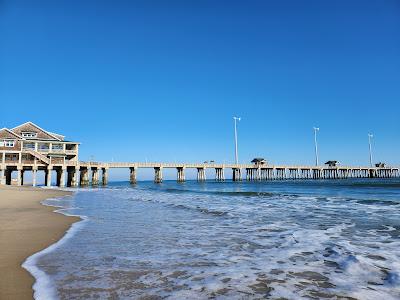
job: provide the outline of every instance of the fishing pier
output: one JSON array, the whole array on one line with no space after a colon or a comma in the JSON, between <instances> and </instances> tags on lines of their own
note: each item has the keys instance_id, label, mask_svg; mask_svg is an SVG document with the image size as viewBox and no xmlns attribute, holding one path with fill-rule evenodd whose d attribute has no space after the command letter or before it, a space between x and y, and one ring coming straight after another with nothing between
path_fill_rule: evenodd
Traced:
<instances>
[{"instance_id":1,"label":"fishing pier","mask_svg":"<svg viewBox=\"0 0 400 300\"><path fill-rule=\"evenodd\" d=\"M163 169L176 169L176 181L181 182L186 181L185 174L186 169L197 169L197 181L202 182L207 180L206 175L206 169L213 169L215 175L211 179L220 182L227 180L240 181L297 180L345 179L350 178L391 178L400 176L399 168L387 167L380 167L312 166L266 165L245 164L187 163L145 163L137 162L133 163L115 162L108 163L92 162L81 162L74 164L48 164L38 161L32 164L22 163L9 164L1 166L0 175L4 174L6 184L11 184L11 172L17 172L17 185L23 185L24 181L24 174L27 170L32 172L32 184L36 186L36 180L37 172L41 171L45 172L45 186L52 186L52 171L56 171L56 185L60 187L96 186L108 184L108 174L110 169L117 168L124 168L129 169L129 180L131 184L136 184L138 171L145 168L149 168L154 170L154 183L161 183L163 180Z\"/></svg>"},{"instance_id":2,"label":"fishing pier","mask_svg":"<svg viewBox=\"0 0 400 300\"><path fill-rule=\"evenodd\" d=\"M129 181L133 184L137 184L137 175L140 169L149 168L154 170L154 183L161 183L163 179L163 169L176 169L176 180L183 183L186 179L185 174L187 169L197 169L197 181L202 182L206 181L206 170L212 169L214 176L209 179L221 182L226 180L241 181L298 180L340 179L353 178L391 178L400 176L399 168L387 166L381 163L374 167L350 166L340 166L333 160L323 166L285 165L272 165L261 159L256 159L248 164L225 164L210 162L199 163L121 162L86 162L78 160L78 151L80 143L65 140L63 135L50 132L43 129L30 121L11 129L0 129L0 184L14 185L24 185L25 172L32 172L32 185L36 187L38 172L44 172L45 186L51 186L54 180L58 187L96 186L108 184L109 169L120 168L129 169ZM17 175L13 179L13 173ZM54 172L56 178L52 178Z\"/></svg>"}]
</instances>

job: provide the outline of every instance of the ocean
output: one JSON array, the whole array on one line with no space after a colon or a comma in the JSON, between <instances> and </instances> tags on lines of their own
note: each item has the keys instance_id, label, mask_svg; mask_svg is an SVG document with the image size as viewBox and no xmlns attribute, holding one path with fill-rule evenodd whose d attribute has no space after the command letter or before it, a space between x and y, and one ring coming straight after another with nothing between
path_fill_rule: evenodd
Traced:
<instances>
[{"instance_id":1,"label":"ocean","mask_svg":"<svg viewBox=\"0 0 400 300\"><path fill-rule=\"evenodd\" d=\"M45 200L45 204L57 206L61 213L81 216L83 220L73 225L64 238L47 249L28 258L24 265L37 279L34 287L36 299L321 299L400 299L400 179L348 179L311 181L303 180L256 182L184 182L166 181L161 184L140 181L135 187L124 182L112 183L106 188L73 189L77 192L72 197Z\"/></svg>"}]
</instances>

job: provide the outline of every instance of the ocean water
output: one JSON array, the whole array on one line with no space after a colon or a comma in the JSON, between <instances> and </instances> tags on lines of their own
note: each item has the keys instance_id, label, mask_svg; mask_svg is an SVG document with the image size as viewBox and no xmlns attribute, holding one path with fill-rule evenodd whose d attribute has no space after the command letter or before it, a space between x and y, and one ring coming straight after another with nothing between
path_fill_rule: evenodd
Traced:
<instances>
[{"instance_id":1,"label":"ocean water","mask_svg":"<svg viewBox=\"0 0 400 300\"><path fill-rule=\"evenodd\" d=\"M131 187L128 183L115 183L106 188L90 189L79 189L73 197L48 200L47 204L61 207L62 213L83 216L83 221L75 224L63 239L44 251L29 258L24 265L37 279L34 289L36 299L292 299L400 299L400 179L377 180L363 179L348 180L221 183L212 182L200 183L195 182L177 183L172 181L159 184L144 182Z\"/></svg>"}]
</instances>

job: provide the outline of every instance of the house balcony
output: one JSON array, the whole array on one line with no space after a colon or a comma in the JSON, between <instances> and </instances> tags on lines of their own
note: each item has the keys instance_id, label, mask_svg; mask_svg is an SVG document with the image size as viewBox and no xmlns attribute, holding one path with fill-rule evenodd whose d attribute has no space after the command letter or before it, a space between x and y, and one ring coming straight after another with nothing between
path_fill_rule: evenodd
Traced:
<instances>
[{"instance_id":1,"label":"house balcony","mask_svg":"<svg viewBox=\"0 0 400 300\"><path fill-rule=\"evenodd\" d=\"M65 150L64 153L68 155L77 155L77 150Z\"/></svg>"},{"instance_id":2,"label":"house balcony","mask_svg":"<svg viewBox=\"0 0 400 300\"><path fill-rule=\"evenodd\" d=\"M24 164L35 164L35 161L30 159L23 159L20 161Z\"/></svg>"},{"instance_id":3,"label":"house balcony","mask_svg":"<svg viewBox=\"0 0 400 300\"><path fill-rule=\"evenodd\" d=\"M35 150L35 145L33 144L23 144L23 148L21 149L26 150Z\"/></svg>"},{"instance_id":4,"label":"house balcony","mask_svg":"<svg viewBox=\"0 0 400 300\"><path fill-rule=\"evenodd\" d=\"M65 150L61 148L53 148L48 152L55 153L65 153Z\"/></svg>"}]
</instances>

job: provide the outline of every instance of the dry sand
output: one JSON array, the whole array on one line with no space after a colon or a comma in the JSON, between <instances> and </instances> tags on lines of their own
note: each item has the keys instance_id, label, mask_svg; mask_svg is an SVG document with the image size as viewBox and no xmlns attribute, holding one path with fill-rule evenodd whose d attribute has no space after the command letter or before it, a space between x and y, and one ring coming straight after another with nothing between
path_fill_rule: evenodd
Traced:
<instances>
[{"instance_id":1,"label":"dry sand","mask_svg":"<svg viewBox=\"0 0 400 300\"><path fill-rule=\"evenodd\" d=\"M62 237L71 224L79 219L75 217L69 217L53 212L56 208L41 205L40 201L48 198L64 196L72 193L54 190L47 190L36 188L22 187L0 186L0 300L8 300L33 299L33 293L32 287L34 279L21 265L27 257L45 248L54 243Z\"/></svg>"}]
</instances>

